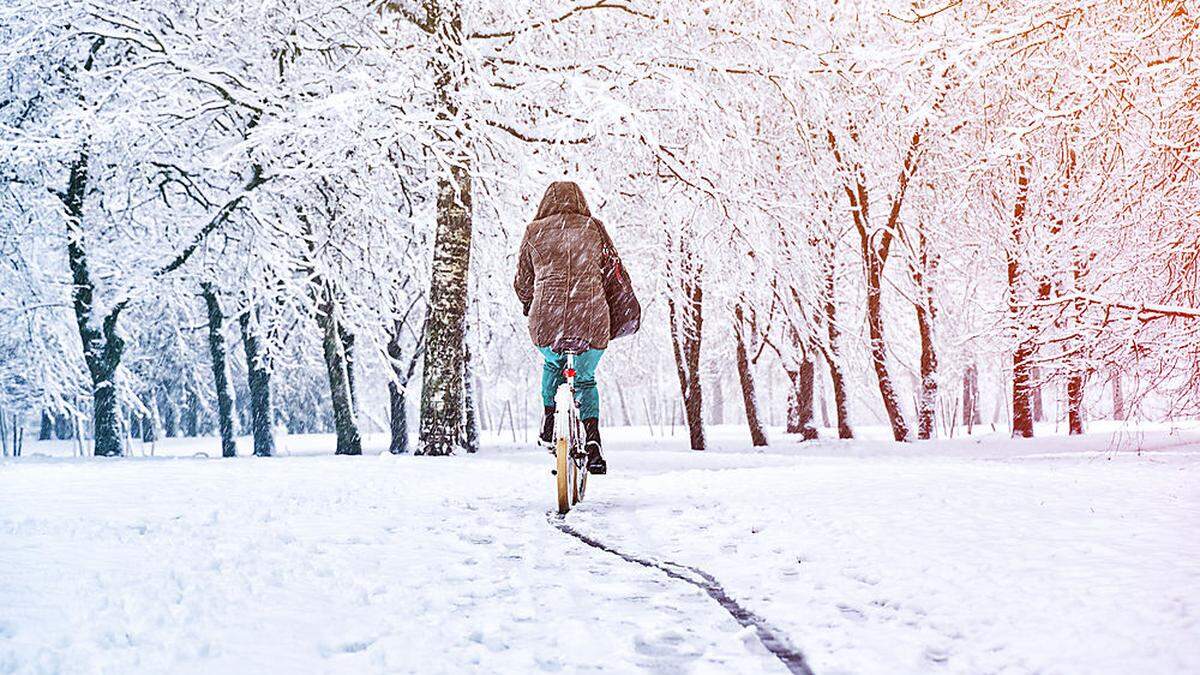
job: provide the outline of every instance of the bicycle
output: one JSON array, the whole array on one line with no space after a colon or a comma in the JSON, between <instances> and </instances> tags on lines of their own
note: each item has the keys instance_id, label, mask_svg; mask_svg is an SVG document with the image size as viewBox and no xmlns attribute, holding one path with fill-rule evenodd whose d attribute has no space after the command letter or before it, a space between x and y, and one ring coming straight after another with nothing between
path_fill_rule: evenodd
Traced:
<instances>
[{"instance_id":1,"label":"bicycle","mask_svg":"<svg viewBox=\"0 0 1200 675\"><path fill-rule=\"evenodd\" d=\"M584 437L578 405L575 395L575 372L574 363L576 354L575 350L566 350L567 364L563 374L567 380L558 387L555 396L554 445L553 453L556 459L555 469L551 471L556 480L558 514L566 514L572 506L583 499L587 484L587 454L584 448Z\"/></svg>"}]
</instances>

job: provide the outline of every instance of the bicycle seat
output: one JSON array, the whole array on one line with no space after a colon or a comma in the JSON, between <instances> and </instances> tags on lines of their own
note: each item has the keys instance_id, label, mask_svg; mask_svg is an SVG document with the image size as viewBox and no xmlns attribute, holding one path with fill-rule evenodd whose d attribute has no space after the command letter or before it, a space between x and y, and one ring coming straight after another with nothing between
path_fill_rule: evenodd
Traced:
<instances>
[{"instance_id":1,"label":"bicycle seat","mask_svg":"<svg viewBox=\"0 0 1200 675\"><path fill-rule=\"evenodd\" d=\"M560 337L555 341L551 347L552 351L561 354L571 354L578 355L591 349L590 342L585 339L572 337Z\"/></svg>"}]
</instances>

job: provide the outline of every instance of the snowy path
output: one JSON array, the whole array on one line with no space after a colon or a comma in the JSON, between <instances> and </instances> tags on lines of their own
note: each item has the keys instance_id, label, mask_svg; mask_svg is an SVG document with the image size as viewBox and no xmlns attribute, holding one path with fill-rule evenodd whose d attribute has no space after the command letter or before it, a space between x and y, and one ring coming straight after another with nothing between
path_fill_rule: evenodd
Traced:
<instances>
[{"instance_id":1,"label":"snowy path","mask_svg":"<svg viewBox=\"0 0 1200 675\"><path fill-rule=\"evenodd\" d=\"M530 672L787 673L785 666L707 594L692 585L580 543L551 526L548 459L540 453L492 447L476 458L304 457L217 459L25 460L0 463L0 672ZM1134 457L1086 452L1024 456L1005 450L929 455L932 445L895 458L858 445L852 460L844 446L783 447L771 453L676 451L675 446L631 440L610 452L614 474L593 482L588 501L565 518L571 527L631 555L695 566L713 575L733 599L787 635L816 673L977 672L1199 672L1200 637L1200 445Z\"/></svg>"}]
</instances>

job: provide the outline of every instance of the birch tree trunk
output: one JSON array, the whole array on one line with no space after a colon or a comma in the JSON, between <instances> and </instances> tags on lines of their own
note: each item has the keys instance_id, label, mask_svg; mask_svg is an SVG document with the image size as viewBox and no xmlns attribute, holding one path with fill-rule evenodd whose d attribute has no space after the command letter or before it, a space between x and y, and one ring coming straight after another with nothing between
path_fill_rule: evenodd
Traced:
<instances>
[{"instance_id":1,"label":"birch tree trunk","mask_svg":"<svg viewBox=\"0 0 1200 675\"><path fill-rule=\"evenodd\" d=\"M448 455L462 445L465 389L464 378L464 349L471 239L473 224L470 147L460 120L459 88L465 78L465 65L462 59L462 21L458 2L429 0L425 5L429 30L439 41L437 57L434 61L436 118L443 127L440 140L448 144L449 165L442 168L437 178L437 213L428 316L424 332L425 351L418 455Z\"/></svg>"}]
</instances>

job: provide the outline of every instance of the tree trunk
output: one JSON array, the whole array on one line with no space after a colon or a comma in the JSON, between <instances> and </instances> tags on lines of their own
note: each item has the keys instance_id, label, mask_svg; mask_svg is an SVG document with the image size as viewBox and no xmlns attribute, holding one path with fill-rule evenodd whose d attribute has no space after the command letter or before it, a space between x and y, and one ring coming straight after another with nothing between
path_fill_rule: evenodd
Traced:
<instances>
[{"instance_id":1,"label":"tree trunk","mask_svg":"<svg viewBox=\"0 0 1200 675\"><path fill-rule=\"evenodd\" d=\"M1028 166L1027 161L1019 161L1017 182L1018 194L1014 207L1014 216L1011 238L1011 245L1008 251L1007 272L1010 320L1016 333L1017 344L1013 354L1012 371L1012 437L1029 438L1033 436L1033 411L1031 407L1031 395L1030 360L1033 355L1033 346L1021 324L1019 287L1022 271L1019 261L1024 240L1023 223L1025 216L1029 185Z\"/></svg>"},{"instance_id":2,"label":"tree trunk","mask_svg":"<svg viewBox=\"0 0 1200 675\"><path fill-rule=\"evenodd\" d=\"M928 251L928 244L923 222L918 221L916 228L916 260L912 267L912 276L918 299L914 306L918 325L921 350L920 363L920 377L917 408L918 424L918 440L928 440L933 437L938 396L937 369L938 365L934 341L934 322L936 318L936 307L933 301L933 288L929 276L936 268L936 257L931 258Z\"/></svg>"},{"instance_id":3,"label":"tree trunk","mask_svg":"<svg viewBox=\"0 0 1200 675\"><path fill-rule=\"evenodd\" d=\"M724 425L724 395L721 376L719 372L712 380L712 396L710 400L710 423L714 425Z\"/></svg>"},{"instance_id":4,"label":"tree trunk","mask_svg":"<svg viewBox=\"0 0 1200 675\"><path fill-rule=\"evenodd\" d=\"M158 439L158 433L160 422L156 398L151 396L149 402L150 410L141 423L142 439L142 443L155 443Z\"/></svg>"},{"instance_id":5,"label":"tree trunk","mask_svg":"<svg viewBox=\"0 0 1200 675\"><path fill-rule=\"evenodd\" d=\"M700 364L703 318L702 310L703 296L699 270L690 266L681 282L686 301L683 307L683 316L679 316L674 298L668 300L668 305L672 342L687 424L689 429L690 445L693 450L704 450L706 445L702 412L703 408Z\"/></svg>"},{"instance_id":6,"label":"tree trunk","mask_svg":"<svg viewBox=\"0 0 1200 675\"><path fill-rule=\"evenodd\" d=\"M972 433L974 425L981 424L979 405L978 373L975 364L969 364L963 373L963 395L962 424L968 428L968 434Z\"/></svg>"},{"instance_id":7,"label":"tree trunk","mask_svg":"<svg viewBox=\"0 0 1200 675\"><path fill-rule=\"evenodd\" d=\"M218 422L223 457L236 457L236 450L232 412L233 407L228 366L227 350L223 330L224 315L215 290L210 282L201 283L202 294L207 307L209 348L217 400Z\"/></svg>"},{"instance_id":8,"label":"tree trunk","mask_svg":"<svg viewBox=\"0 0 1200 675\"><path fill-rule=\"evenodd\" d=\"M125 346L124 341L115 333L120 307L114 309L104 318L102 328L97 330L93 325L93 305L95 288L90 274L82 227L85 195L87 190L89 153L85 147L71 164L67 191L62 195L67 214L67 238L68 260L73 279L72 293L75 315L86 364L91 377L93 402L94 452L95 456L118 456L123 453L117 417L117 399L115 377Z\"/></svg>"},{"instance_id":9,"label":"tree trunk","mask_svg":"<svg viewBox=\"0 0 1200 675\"><path fill-rule=\"evenodd\" d=\"M186 395L187 405L182 426L184 427L185 435L190 438L194 438L199 435L200 419L200 413L199 398L191 384L185 387Z\"/></svg>"},{"instance_id":10,"label":"tree trunk","mask_svg":"<svg viewBox=\"0 0 1200 675\"><path fill-rule=\"evenodd\" d=\"M303 209L296 209L302 225L309 253L306 265L310 281L309 292L316 306L315 318L322 335L322 348L330 394L336 440L336 455L362 455L361 437L357 423L353 371L353 355L354 335L348 330L339 317L340 305L332 282L317 271L315 261L317 255L316 242L308 215Z\"/></svg>"},{"instance_id":11,"label":"tree trunk","mask_svg":"<svg viewBox=\"0 0 1200 675\"><path fill-rule=\"evenodd\" d=\"M1033 434L1034 412L1031 403L1031 388L1028 362L1032 354L1027 342L1023 341L1017 345L1013 358L1013 386L1012 409L1012 424L1014 437L1030 438Z\"/></svg>"},{"instance_id":12,"label":"tree trunk","mask_svg":"<svg viewBox=\"0 0 1200 675\"><path fill-rule=\"evenodd\" d=\"M632 426L632 422L623 388L619 386L616 388L619 405L622 415L623 425L627 427Z\"/></svg>"},{"instance_id":13,"label":"tree trunk","mask_svg":"<svg viewBox=\"0 0 1200 675\"><path fill-rule=\"evenodd\" d=\"M819 392L819 408L821 415L821 428L830 428L830 421L827 404L828 400L828 393L823 381L818 374Z\"/></svg>"},{"instance_id":14,"label":"tree trunk","mask_svg":"<svg viewBox=\"0 0 1200 675\"><path fill-rule=\"evenodd\" d=\"M338 333L342 344L345 361L345 368L351 407L356 416L359 410L359 401L356 388L355 361L355 348L356 338L354 334L346 329L344 325L338 322Z\"/></svg>"},{"instance_id":15,"label":"tree trunk","mask_svg":"<svg viewBox=\"0 0 1200 675\"><path fill-rule=\"evenodd\" d=\"M935 416L937 401L937 360L933 340L931 314L925 307L918 306L916 310L921 346L920 373L920 390L918 400L918 440L928 440L932 437L935 426Z\"/></svg>"},{"instance_id":16,"label":"tree trunk","mask_svg":"<svg viewBox=\"0 0 1200 675\"><path fill-rule=\"evenodd\" d=\"M1067 384L1068 410L1069 435L1080 435L1084 433L1083 412L1084 375L1080 373L1072 373L1069 378Z\"/></svg>"},{"instance_id":17,"label":"tree trunk","mask_svg":"<svg viewBox=\"0 0 1200 675\"><path fill-rule=\"evenodd\" d=\"M62 440L75 438L74 437L71 419L68 415L61 413L54 413L54 434L57 439Z\"/></svg>"},{"instance_id":18,"label":"tree trunk","mask_svg":"<svg viewBox=\"0 0 1200 675\"><path fill-rule=\"evenodd\" d=\"M438 220L430 295L430 310L426 323L424 340L426 347L423 375L419 455L447 455L462 446L461 437L465 391L464 376L464 356L465 324L468 289L467 278L470 259L470 241L472 232L471 197L471 179L465 167L451 167L452 180L439 179Z\"/></svg>"},{"instance_id":19,"label":"tree trunk","mask_svg":"<svg viewBox=\"0 0 1200 675\"><path fill-rule=\"evenodd\" d=\"M1037 366L1030 368L1030 399L1034 423L1040 423L1046 421L1046 417L1045 413L1041 369Z\"/></svg>"},{"instance_id":20,"label":"tree trunk","mask_svg":"<svg viewBox=\"0 0 1200 675\"><path fill-rule=\"evenodd\" d=\"M867 313L870 341L870 354L883 404L892 430L894 441L909 441L909 432L900 407L900 403L886 363L887 352L882 311L883 262L877 254L869 253L867 264Z\"/></svg>"},{"instance_id":21,"label":"tree trunk","mask_svg":"<svg viewBox=\"0 0 1200 675\"><path fill-rule=\"evenodd\" d=\"M119 456L123 454L123 446L121 442L118 419L118 399L116 387L110 383L101 385L93 391L94 421L96 432L94 439L94 456Z\"/></svg>"},{"instance_id":22,"label":"tree trunk","mask_svg":"<svg viewBox=\"0 0 1200 675\"><path fill-rule=\"evenodd\" d=\"M159 389L157 395L158 406L162 420L163 436L169 438L174 438L178 435L177 422L176 407L168 389Z\"/></svg>"},{"instance_id":23,"label":"tree trunk","mask_svg":"<svg viewBox=\"0 0 1200 675\"><path fill-rule=\"evenodd\" d=\"M322 301L316 315L317 322L322 332L322 344L331 397L336 437L336 455L362 455L362 450L350 385L350 379L340 323L336 314L337 305L331 288L317 278L316 283L321 284L320 290Z\"/></svg>"},{"instance_id":24,"label":"tree trunk","mask_svg":"<svg viewBox=\"0 0 1200 675\"><path fill-rule=\"evenodd\" d=\"M469 455L478 452L480 445L480 436L478 412L476 408L476 395L471 358L471 350L469 345L464 345L464 442L464 448Z\"/></svg>"},{"instance_id":25,"label":"tree trunk","mask_svg":"<svg viewBox=\"0 0 1200 675\"><path fill-rule=\"evenodd\" d=\"M840 334L837 317L834 259L832 249L825 264L825 301L824 306L828 340L828 344L824 352L833 388L839 435L839 439L852 439L854 435L848 419L848 394L844 376L838 360L838 345Z\"/></svg>"},{"instance_id":26,"label":"tree trunk","mask_svg":"<svg viewBox=\"0 0 1200 675\"><path fill-rule=\"evenodd\" d=\"M798 370L788 372L791 389L788 402L787 434L800 434L803 441L814 440L819 437L813 425L815 370L814 365L809 355L805 352Z\"/></svg>"},{"instance_id":27,"label":"tree trunk","mask_svg":"<svg viewBox=\"0 0 1200 675\"><path fill-rule=\"evenodd\" d=\"M394 382L389 382L390 420L391 438L389 448L390 454L407 454L409 450L406 393L406 387L398 385Z\"/></svg>"},{"instance_id":28,"label":"tree trunk","mask_svg":"<svg viewBox=\"0 0 1200 675\"><path fill-rule=\"evenodd\" d=\"M1114 368L1111 375L1113 418L1116 421L1125 421L1126 415L1125 404L1121 380L1121 374L1119 370Z\"/></svg>"},{"instance_id":29,"label":"tree trunk","mask_svg":"<svg viewBox=\"0 0 1200 675\"><path fill-rule=\"evenodd\" d=\"M402 346L403 334L407 319L401 319L394 322L392 335L387 346L387 352L394 377L389 382L389 415L391 436L389 450L390 454L407 454L410 449L407 410L407 387L411 381L422 352L420 344L414 345L412 352L407 355L407 363L402 367L402 360L405 356Z\"/></svg>"},{"instance_id":30,"label":"tree trunk","mask_svg":"<svg viewBox=\"0 0 1200 675\"><path fill-rule=\"evenodd\" d=\"M38 441L47 441L52 439L53 427L51 414L47 410L43 409L41 413L39 434Z\"/></svg>"},{"instance_id":31,"label":"tree trunk","mask_svg":"<svg viewBox=\"0 0 1200 675\"><path fill-rule=\"evenodd\" d=\"M799 434L802 429L800 407L800 394L799 371L787 369L786 372L788 377L789 387L786 399L787 406L785 418L785 433L790 435L793 434Z\"/></svg>"},{"instance_id":32,"label":"tree trunk","mask_svg":"<svg viewBox=\"0 0 1200 675\"><path fill-rule=\"evenodd\" d=\"M274 454L274 440L272 432L272 424L273 420L270 384L270 364L259 337L255 333L248 314L244 312L239 319L247 365L248 385L250 396L251 419L250 426L252 431L255 456L268 457Z\"/></svg>"},{"instance_id":33,"label":"tree trunk","mask_svg":"<svg viewBox=\"0 0 1200 675\"><path fill-rule=\"evenodd\" d=\"M444 133L440 139L448 144L449 165L437 173L437 215L428 312L424 334L425 351L418 455L448 455L462 445L464 386L464 345L473 216L469 142L460 130ZM462 48L462 23L456 3L426 2L425 6L431 34L439 36L438 54L434 62L434 93L436 118L448 124L459 118L459 89L466 77Z\"/></svg>"}]
</instances>

